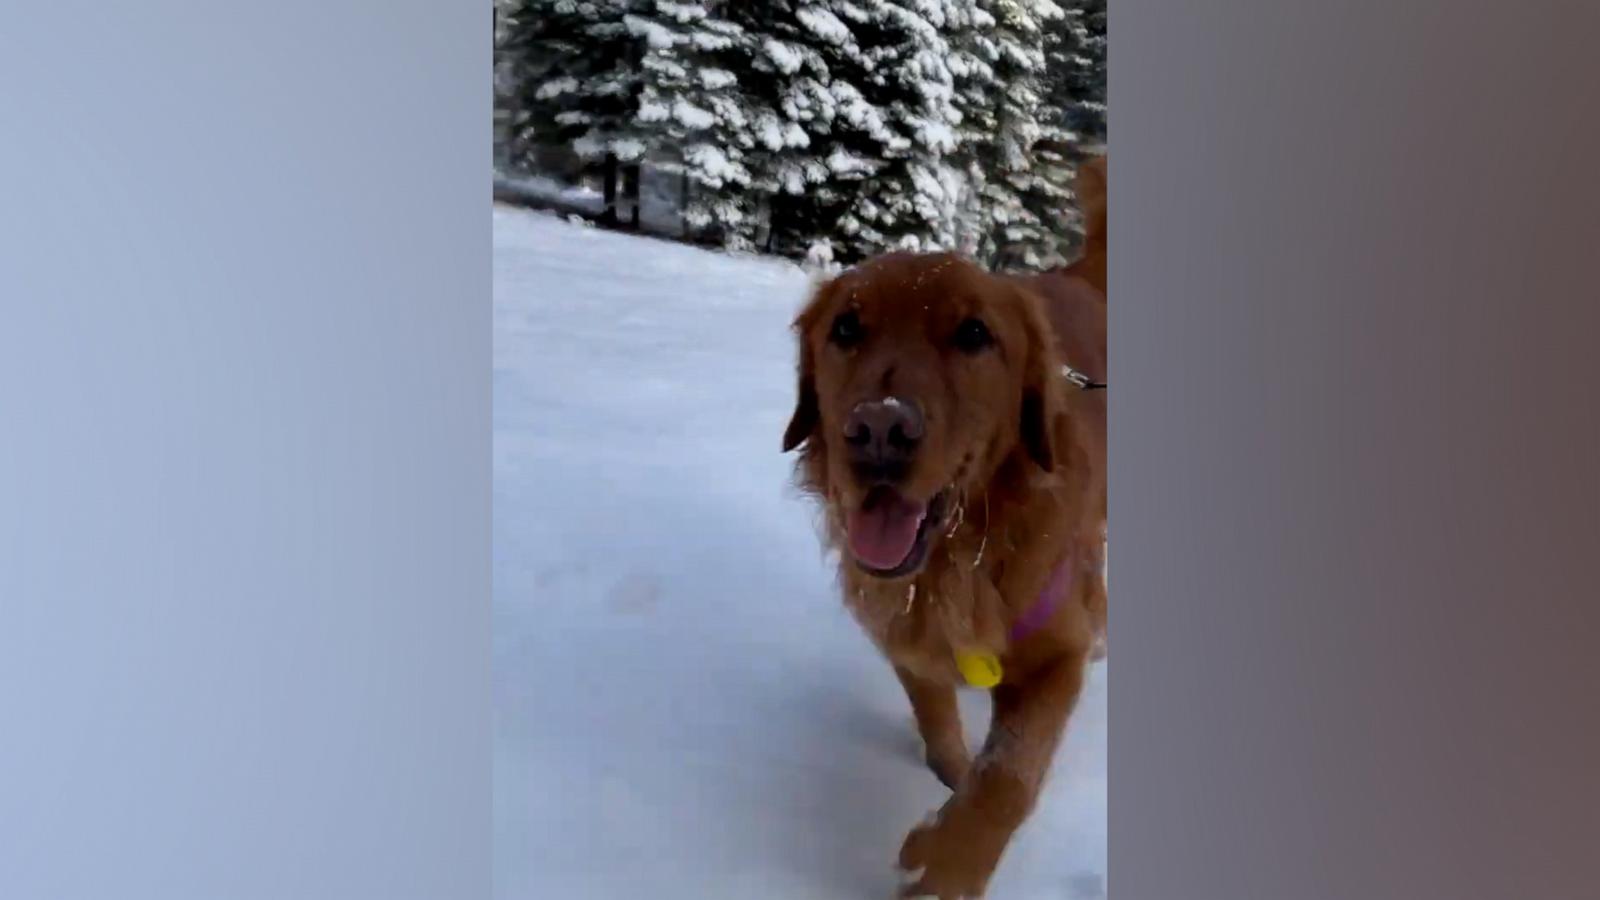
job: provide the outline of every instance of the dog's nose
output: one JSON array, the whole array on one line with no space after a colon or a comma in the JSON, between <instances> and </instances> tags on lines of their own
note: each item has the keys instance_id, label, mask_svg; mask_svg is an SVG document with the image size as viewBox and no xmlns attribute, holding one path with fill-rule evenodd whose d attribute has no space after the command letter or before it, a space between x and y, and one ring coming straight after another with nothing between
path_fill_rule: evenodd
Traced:
<instances>
[{"instance_id":1,"label":"dog's nose","mask_svg":"<svg viewBox=\"0 0 1600 900\"><path fill-rule=\"evenodd\" d=\"M907 464L924 434L924 421L919 408L913 403L892 397L860 403L852 411L845 425L845 439L850 451L851 460L859 466L868 466L884 477L892 477Z\"/></svg>"}]
</instances>

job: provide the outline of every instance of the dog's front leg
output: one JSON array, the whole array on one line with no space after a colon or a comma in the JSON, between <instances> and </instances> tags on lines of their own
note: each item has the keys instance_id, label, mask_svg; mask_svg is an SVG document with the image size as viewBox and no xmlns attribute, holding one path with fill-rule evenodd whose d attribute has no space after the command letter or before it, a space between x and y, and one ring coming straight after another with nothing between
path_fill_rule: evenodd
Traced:
<instances>
[{"instance_id":1,"label":"dog's front leg","mask_svg":"<svg viewBox=\"0 0 1600 900\"><path fill-rule=\"evenodd\" d=\"M957 787L966 774L970 764L970 757L965 742L955 690L952 686L923 679L901 666L896 666L895 670L908 696L924 746L926 764L942 782L953 790Z\"/></svg>"},{"instance_id":2,"label":"dog's front leg","mask_svg":"<svg viewBox=\"0 0 1600 900\"><path fill-rule=\"evenodd\" d=\"M935 897L946 900L981 896L1010 838L1032 810L1059 740L1083 684L1086 660L1082 654L1071 654L1041 668L1019 683L1004 683L993 690L994 716L985 746L954 794L938 813L908 834L901 851L900 866L909 875L901 897Z\"/></svg>"}]
</instances>

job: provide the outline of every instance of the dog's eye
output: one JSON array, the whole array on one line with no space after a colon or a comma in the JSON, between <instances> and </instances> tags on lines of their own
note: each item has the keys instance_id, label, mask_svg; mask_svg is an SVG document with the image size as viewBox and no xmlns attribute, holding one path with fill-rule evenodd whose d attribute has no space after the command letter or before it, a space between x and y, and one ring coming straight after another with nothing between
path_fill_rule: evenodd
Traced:
<instances>
[{"instance_id":1,"label":"dog's eye","mask_svg":"<svg viewBox=\"0 0 1600 900\"><path fill-rule=\"evenodd\" d=\"M977 353L993 344L993 337L985 324L977 318L966 318L958 327L955 333L954 342L955 346L964 353L973 354Z\"/></svg>"},{"instance_id":2,"label":"dog's eye","mask_svg":"<svg viewBox=\"0 0 1600 900\"><path fill-rule=\"evenodd\" d=\"M829 340L834 344L842 349L849 349L857 345L862 340L862 328L858 315L853 310L842 313L833 321L829 334Z\"/></svg>"}]
</instances>

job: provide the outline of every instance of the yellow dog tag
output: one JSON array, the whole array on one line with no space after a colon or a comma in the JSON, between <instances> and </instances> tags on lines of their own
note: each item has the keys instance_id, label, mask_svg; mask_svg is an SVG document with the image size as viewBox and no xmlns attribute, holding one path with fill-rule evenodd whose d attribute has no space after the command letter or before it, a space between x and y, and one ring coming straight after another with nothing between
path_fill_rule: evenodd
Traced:
<instances>
[{"instance_id":1,"label":"yellow dog tag","mask_svg":"<svg viewBox=\"0 0 1600 900\"><path fill-rule=\"evenodd\" d=\"M975 687L986 689L992 688L1001 682L1003 674L1001 663L995 654L984 651L958 652L956 658L958 668L967 683Z\"/></svg>"}]
</instances>

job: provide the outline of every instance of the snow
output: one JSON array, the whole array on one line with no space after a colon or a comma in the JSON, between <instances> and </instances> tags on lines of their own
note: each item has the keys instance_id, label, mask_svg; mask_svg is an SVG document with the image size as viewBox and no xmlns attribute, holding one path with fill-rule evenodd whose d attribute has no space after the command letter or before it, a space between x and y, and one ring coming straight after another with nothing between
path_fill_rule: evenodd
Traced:
<instances>
[{"instance_id":1,"label":"snow","mask_svg":"<svg viewBox=\"0 0 1600 900\"><path fill-rule=\"evenodd\" d=\"M738 83L735 74L725 69L714 69L708 68L701 70L699 74L702 86L711 90L715 90L730 87Z\"/></svg>"},{"instance_id":2,"label":"snow","mask_svg":"<svg viewBox=\"0 0 1600 900\"><path fill-rule=\"evenodd\" d=\"M782 74L791 74L799 70L802 63L802 59L799 53L791 46L775 39L770 38L763 42L763 47L768 57Z\"/></svg>"},{"instance_id":3,"label":"snow","mask_svg":"<svg viewBox=\"0 0 1600 900\"><path fill-rule=\"evenodd\" d=\"M836 4L841 15L857 23L866 23L871 21L871 16L866 10L855 4L842 0Z\"/></svg>"},{"instance_id":4,"label":"snow","mask_svg":"<svg viewBox=\"0 0 1600 900\"><path fill-rule=\"evenodd\" d=\"M673 116L678 122L690 129L701 130L711 127L715 122L715 118L709 111L702 109L683 99L679 98L675 100L672 108Z\"/></svg>"},{"instance_id":5,"label":"snow","mask_svg":"<svg viewBox=\"0 0 1600 900\"><path fill-rule=\"evenodd\" d=\"M497 206L494 212L494 877L498 899L752 897L799 900L892 896L899 841L948 794L922 764L909 708L891 671L845 612L816 538L814 509L790 488L791 461L777 449L794 398L793 339L788 327L811 282L796 265L568 225L553 217ZM995 900L1090 900L1106 894L1106 669L1096 665L1037 811L1012 844L989 893ZM988 718L983 696L962 696L974 747Z\"/></svg>"},{"instance_id":6,"label":"snow","mask_svg":"<svg viewBox=\"0 0 1600 900\"><path fill-rule=\"evenodd\" d=\"M541 99L547 99L570 93L576 92L579 88L579 82L575 79L568 76L547 81L536 90L536 96Z\"/></svg>"},{"instance_id":7,"label":"snow","mask_svg":"<svg viewBox=\"0 0 1600 900\"><path fill-rule=\"evenodd\" d=\"M911 118L910 123L915 130L918 139L924 147L943 152L953 151L957 145L956 135L953 129L946 123L923 118Z\"/></svg>"},{"instance_id":8,"label":"snow","mask_svg":"<svg viewBox=\"0 0 1600 900\"><path fill-rule=\"evenodd\" d=\"M719 187L727 181L739 182L745 180L745 173L742 168L734 165L722 149L710 144L701 143L688 146L684 152L684 158L693 168L697 176L708 186Z\"/></svg>"},{"instance_id":9,"label":"snow","mask_svg":"<svg viewBox=\"0 0 1600 900\"><path fill-rule=\"evenodd\" d=\"M778 150L783 148L785 143L783 129L777 117L770 114L765 114L758 119L757 134L762 144L769 150Z\"/></svg>"},{"instance_id":10,"label":"snow","mask_svg":"<svg viewBox=\"0 0 1600 900\"><path fill-rule=\"evenodd\" d=\"M648 149L642 141L632 138L623 138L610 141L610 147L612 152L622 161L626 162L642 158Z\"/></svg>"},{"instance_id":11,"label":"snow","mask_svg":"<svg viewBox=\"0 0 1600 900\"><path fill-rule=\"evenodd\" d=\"M655 6L658 12L681 23L692 22L707 15L703 3L675 3L668 0L656 0Z\"/></svg>"},{"instance_id":12,"label":"snow","mask_svg":"<svg viewBox=\"0 0 1600 900\"><path fill-rule=\"evenodd\" d=\"M728 33L716 33L708 31L695 31L691 38L691 42L696 49L704 51L714 51L725 50L735 46L735 40Z\"/></svg>"},{"instance_id":13,"label":"snow","mask_svg":"<svg viewBox=\"0 0 1600 900\"><path fill-rule=\"evenodd\" d=\"M847 83L837 82L831 87L831 97L839 104L840 110L846 122L877 140L891 145L894 137L885 125L879 110L866 99L857 88Z\"/></svg>"},{"instance_id":14,"label":"snow","mask_svg":"<svg viewBox=\"0 0 1600 900\"><path fill-rule=\"evenodd\" d=\"M676 42L676 37L673 31L656 22L632 15L624 16L625 24L631 34L644 37L648 46L653 49L664 49L672 47Z\"/></svg>"},{"instance_id":15,"label":"snow","mask_svg":"<svg viewBox=\"0 0 1600 900\"><path fill-rule=\"evenodd\" d=\"M783 190L787 193L793 195L798 195L803 192L806 184L805 171L801 166L786 161L780 164L778 171L778 179Z\"/></svg>"},{"instance_id":16,"label":"snow","mask_svg":"<svg viewBox=\"0 0 1600 900\"><path fill-rule=\"evenodd\" d=\"M563 184L549 177L533 175L515 176L497 173L495 181L497 187L532 202L554 202L562 205L576 207L592 212L599 212L604 206L603 196L592 188Z\"/></svg>"},{"instance_id":17,"label":"snow","mask_svg":"<svg viewBox=\"0 0 1600 900\"><path fill-rule=\"evenodd\" d=\"M847 25L829 11L815 8L802 8L795 13L796 17L807 30L830 44L842 45L852 40L852 34Z\"/></svg>"},{"instance_id":18,"label":"snow","mask_svg":"<svg viewBox=\"0 0 1600 900\"><path fill-rule=\"evenodd\" d=\"M639 106L638 117L641 122L651 123L665 121L669 116L669 111L667 107L658 102L652 101L642 101Z\"/></svg>"},{"instance_id":19,"label":"snow","mask_svg":"<svg viewBox=\"0 0 1600 900\"><path fill-rule=\"evenodd\" d=\"M877 164L865 158L851 153L842 146L836 148L827 160L827 164L831 171L838 175L845 176L869 174L876 169Z\"/></svg>"}]
</instances>

